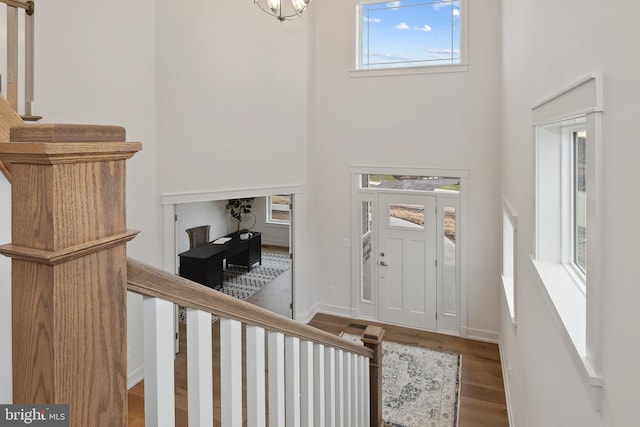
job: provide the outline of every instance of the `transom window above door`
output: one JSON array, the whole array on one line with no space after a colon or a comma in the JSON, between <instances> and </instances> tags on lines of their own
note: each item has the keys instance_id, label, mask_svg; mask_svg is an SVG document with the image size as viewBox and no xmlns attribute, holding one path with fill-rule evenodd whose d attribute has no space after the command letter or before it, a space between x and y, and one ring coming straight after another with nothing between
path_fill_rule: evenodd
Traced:
<instances>
[{"instance_id":1,"label":"transom window above door","mask_svg":"<svg viewBox=\"0 0 640 427\"><path fill-rule=\"evenodd\" d=\"M446 192L446 191L458 193L460 189L460 178L452 177L404 175L370 174L360 174L360 188L365 189L394 190L434 191Z\"/></svg>"},{"instance_id":2,"label":"transom window above door","mask_svg":"<svg viewBox=\"0 0 640 427\"><path fill-rule=\"evenodd\" d=\"M357 0L356 70L389 70L405 68L435 68L439 67L466 64L466 44L463 36L466 32L466 0L405 0L393 1Z\"/></svg>"}]
</instances>

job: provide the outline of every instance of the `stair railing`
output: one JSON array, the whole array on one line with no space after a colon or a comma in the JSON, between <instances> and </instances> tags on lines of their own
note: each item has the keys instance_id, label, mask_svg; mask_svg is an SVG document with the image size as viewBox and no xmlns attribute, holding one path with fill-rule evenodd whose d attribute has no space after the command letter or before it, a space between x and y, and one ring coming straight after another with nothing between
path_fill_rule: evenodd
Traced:
<instances>
[{"instance_id":1,"label":"stair railing","mask_svg":"<svg viewBox=\"0 0 640 427\"><path fill-rule=\"evenodd\" d=\"M128 259L128 291L144 295L145 343L145 420L155 426L173 426L173 305L177 304L187 308L187 336L189 420L213 420L212 405L212 313L220 318L220 344L221 420L223 426L243 425L242 383L244 374L247 389L246 420L248 426L272 425L281 426L379 426L379 422L371 422L370 389L370 368L380 361L374 358L382 337L381 328L368 327L365 334L366 347L295 321L132 259ZM242 366L242 345L246 347L246 371ZM246 328L244 342L242 338L242 327ZM378 405L372 403L377 418ZM265 383L269 391L267 404ZM269 363L265 367L265 353Z\"/></svg>"},{"instance_id":2,"label":"stair railing","mask_svg":"<svg viewBox=\"0 0 640 427\"><path fill-rule=\"evenodd\" d=\"M282 426L381 426L381 328L369 327L365 332L364 347L267 311L126 257L126 243L138 233L125 228L125 161L141 149L141 144L125 142L124 128L109 126L31 125L10 128L10 143L0 143L0 160L12 166L12 244L0 246L0 253L12 257L12 312L13 400L23 404L70 404L70 426L127 426L127 369L126 314L127 290L143 295L145 343L145 423L151 426L174 426L173 309L175 303L187 308L189 425L212 425L212 314L220 317L221 403L221 426L243 426L245 405L247 426ZM243 406L242 345L246 346L246 402Z\"/></svg>"},{"instance_id":3,"label":"stair railing","mask_svg":"<svg viewBox=\"0 0 640 427\"><path fill-rule=\"evenodd\" d=\"M26 121L38 121L41 116L34 116L32 112L32 105L34 101L34 48L35 44L34 19L35 5L33 1L7 0L0 0L6 12L6 47L0 49L6 59L6 69L0 70L0 84L6 97L0 105L0 109L4 110L6 108L13 110L13 114L0 110L0 118L3 122L0 126L0 142L9 142L8 130L10 126L16 126ZM0 161L0 171L10 183L11 179L10 166ZM24 82L20 84L19 70L24 68ZM25 88L22 94L18 92L21 87ZM20 15L20 9L24 9L24 14ZM22 57L24 62L19 62ZM23 55L19 54L22 49Z\"/></svg>"}]
</instances>

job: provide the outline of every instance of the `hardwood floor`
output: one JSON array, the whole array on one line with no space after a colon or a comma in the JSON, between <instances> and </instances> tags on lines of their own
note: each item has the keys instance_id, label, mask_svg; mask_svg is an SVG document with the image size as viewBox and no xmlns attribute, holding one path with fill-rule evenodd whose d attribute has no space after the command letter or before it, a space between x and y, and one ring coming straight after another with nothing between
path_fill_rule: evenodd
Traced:
<instances>
[{"instance_id":1,"label":"hardwood floor","mask_svg":"<svg viewBox=\"0 0 640 427\"><path fill-rule=\"evenodd\" d=\"M383 325L385 332L385 339L402 343L455 352L462 354L461 398L459 427L500 427L509 425L507 412L499 351L497 345L395 326ZM290 275L273 282L246 300L286 316L290 316L291 286ZM186 330L184 324L180 324L180 351L175 357L175 375L176 427L187 426ZM311 320L310 325L335 334L342 332L360 333L368 323L357 320L322 314L318 314ZM138 427L144 426L144 385L142 381L129 391L129 426ZM214 396L219 396L220 365L218 356L219 352L219 321L213 324L213 354ZM214 416L216 420L220 419L219 399L214 399ZM213 424L219 426L219 420Z\"/></svg>"},{"instance_id":2,"label":"hardwood floor","mask_svg":"<svg viewBox=\"0 0 640 427\"><path fill-rule=\"evenodd\" d=\"M446 351L456 352L462 354L462 363L460 411L459 427L500 427L509 426L499 350L496 344L482 342L396 326L368 322L323 314L317 314L309 324L320 329L336 334L342 331L355 334L361 333L366 325L371 324L382 325L385 331L384 339L401 343Z\"/></svg>"}]
</instances>

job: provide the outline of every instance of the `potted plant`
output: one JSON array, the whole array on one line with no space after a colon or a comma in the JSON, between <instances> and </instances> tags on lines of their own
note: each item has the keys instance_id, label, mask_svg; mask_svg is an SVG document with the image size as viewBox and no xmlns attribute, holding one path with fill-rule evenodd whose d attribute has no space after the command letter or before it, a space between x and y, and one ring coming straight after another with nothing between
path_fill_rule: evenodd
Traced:
<instances>
[{"instance_id":1,"label":"potted plant","mask_svg":"<svg viewBox=\"0 0 640 427\"><path fill-rule=\"evenodd\" d=\"M252 204L255 198L251 197L252 198L247 198L229 199L226 208L229 212L232 217L237 221L237 228L238 234L248 234L250 229L246 229L246 233L242 233L240 227L241 222L244 220L246 215L251 213ZM254 225L255 223L255 215L254 217ZM248 235L245 238L245 239L249 237Z\"/></svg>"},{"instance_id":2,"label":"potted plant","mask_svg":"<svg viewBox=\"0 0 640 427\"><path fill-rule=\"evenodd\" d=\"M239 230L239 238L242 240L247 240L251 237L251 233L249 229L244 228L244 229Z\"/></svg>"}]
</instances>

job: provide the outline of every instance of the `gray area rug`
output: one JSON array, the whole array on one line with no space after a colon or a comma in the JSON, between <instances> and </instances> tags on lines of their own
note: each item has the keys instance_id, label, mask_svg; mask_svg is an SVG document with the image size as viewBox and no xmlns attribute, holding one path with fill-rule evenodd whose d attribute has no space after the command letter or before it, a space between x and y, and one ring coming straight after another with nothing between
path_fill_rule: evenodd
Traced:
<instances>
[{"instance_id":1,"label":"gray area rug","mask_svg":"<svg viewBox=\"0 0 640 427\"><path fill-rule=\"evenodd\" d=\"M289 255L266 252L262 252L262 265L255 264L249 271L244 267L231 265L224 270L224 275L222 292L226 294L242 300L246 299L261 289L290 268L290 260ZM180 307L179 314L179 319L181 323L186 323L186 312L183 307ZM218 319L213 315L213 320Z\"/></svg>"},{"instance_id":2,"label":"gray area rug","mask_svg":"<svg viewBox=\"0 0 640 427\"><path fill-rule=\"evenodd\" d=\"M458 415L461 367L461 354L445 352L387 341L383 341L383 386L383 418L387 426L400 427L455 427L458 423ZM341 336L360 343L360 336L345 333Z\"/></svg>"}]
</instances>

